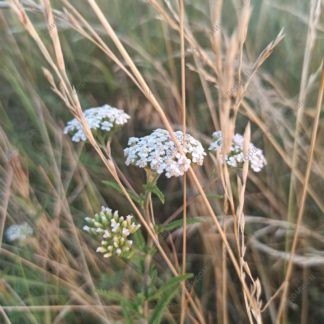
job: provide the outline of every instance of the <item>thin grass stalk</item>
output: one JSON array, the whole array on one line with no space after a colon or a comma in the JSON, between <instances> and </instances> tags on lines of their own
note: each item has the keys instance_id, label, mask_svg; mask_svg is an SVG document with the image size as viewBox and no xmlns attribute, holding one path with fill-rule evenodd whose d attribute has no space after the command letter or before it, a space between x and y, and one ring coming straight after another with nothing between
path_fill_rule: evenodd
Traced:
<instances>
[{"instance_id":1,"label":"thin grass stalk","mask_svg":"<svg viewBox=\"0 0 324 324\"><path fill-rule=\"evenodd\" d=\"M221 262L222 274L222 290L221 288L222 296L222 323L227 324L228 322L228 309L227 305L228 295L228 282L227 261L227 254L226 247L223 241L221 242L222 256ZM227 229L226 224L227 223L223 222L223 229L226 236Z\"/></svg>"},{"instance_id":2,"label":"thin grass stalk","mask_svg":"<svg viewBox=\"0 0 324 324\"><path fill-rule=\"evenodd\" d=\"M262 130L263 134L269 141L285 163L291 170L291 172L295 174L296 178L303 184L305 180L301 172L297 169L293 169L292 161L272 135L270 131L267 127L265 123L261 120L253 110L253 109L246 101L242 101L242 106L246 112L249 119L258 125L258 127ZM307 189L310 196L321 210L324 213L324 205L320 198L314 190L310 187L309 185Z\"/></svg>"},{"instance_id":3,"label":"thin grass stalk","mask_svg":"<svg viewBox=\"0 0 324 324\"><path fill-rule=\"evenodd\" d=\"M88 311L93 314L94 314L97 309L103 307L100 305L75 305L71 304L69 305L44 305L22 306L2 306L5 311L10 312L30 312L28 311L43 312L48 310L51 311L55 311L53 312L59 311L65 308L68 308L72 310L84 310ZM103 305L104 308L109 310L115 308L120 308L117 306L107 306Z\"/></svg>"},{"instance_id":4,"label":"thin grass stalk","mask_svg":"<svg viewBox=\"0 0 324 324\"><path fill-rule=\"evenodd\" d=\"M6 288L12 296L14 296L18 302L22 306L27 306L25 302L24 301L10 284L6 281L4 281L4 284ZM33 323L37 324L37 320L36 316L31 312L33 311L28 311L26 315L27 318Z\"/></svg>"},{"instance_id":5,"label":"thin grass stalk","mask_svg":"<svg viewBox=\"0 0 324 324\"><path fill-rule=\"evenodd\" d=\"M307 82L309 71L310 64L311 60L311 54L315 43L316 35L316 27L319 21L321 9L321 0L312 0L310 3L310 11L309 16L308 31L305 48L303 62L300 86L299 96L298 100L296 122L294 136L294 142L292 154L292 170L298 169L299 146L298 146L302 119L304 112L306 97L307 96L306 89ZM296 199L297 195L297 188L296 177L294 173L292 173L290 181L289 192L288 205L287 220L290 222L294 222L294 216L296 212L296 208L294 208L294 204L297 203ZM288 248L288 237L286 243L286 251Z\"/></svg>"},{"instance_id":6,"label":"thin grass stalk","mask_svg":"<svg viewBox=\"0 0 324 324\"><path fill-rule=\"evenodd\" d=\"M179 0L180 31L180 44L181 66L181 100L182 122L182 128L184 139L185 142L186 130L186 81L185 58L185 48L184 29L185 9L184 4L184 0ZM187 243L187 178L185 173L183 179L183 216L182 255L182 273L185 274L186 272L186 265ZM180 323L182 324L185 322L186 308L187 304L185 298L185 283L182 283L181 296L181 304Z\"/></svg>"},{"instance_id":7,"label":"thin grass stalk","mask_svg":"<svg viewBox=\"0 0 324 324\"><path fill-rule=\"evenodd\" d=\"M191 47L194 51L194 54L198 57L200 56L204 62L206 62L209 66L215 73L217 76L217 71L215 68L214 62L210 59L208 54L201 48L189 29L185 28L184 33L185 40L189 43ZM162 5L155 0L148 0L148 3L154 8L156 12L158 12L171 28L178 32L180 32L179 18L174 10L170 10L172 11L173 18L168 13L163 7ZM167 7L170 9L170 6Z\"/></svg>"},{"instance_id":8,"label":"thin grass stalk","mask_svg":"<svg viewBox=\"0 0 324 324\"><path fill-rule=\"evenodd\" d=\"M307 195L307 189L310 177L313 160L315 146L317 137L317 133L319 125L320 115L322 106L324 89L324 66L322 60L322 70L320 84L316 107L316 114L314 120L312 129L312 133L310 145L308 153L307 164L306 168L305 179L302 190L296 224L296 227L294 233L292 245L290 251L291 256L288 262L285 276L284 281L284 286L279 307L277 321L278 324L283 320L285 316L285 312L287 301L287 297L289 289L289 283L293 270L294 265L293 260L297 247L299 235L299 229L302 224L303 217Z\"/></svg>"},{"instance_id":9,"label":"thin grass stalk","mask_svg":"<svg viewBox=\"0 0 324 324\"><path fill-rule=\"evenodd\" d=\"M4 319L6 324L11 324L11 322L8 316L3 308L2 304L1 306L0 304L0 313L2 314L3 318Z\"/></svg>"},{"instance_id":10,"label":"thin grass stalk","mask_svg":"<svg viewBox=\"0 0 324 324\"><path fill-rule=\"evenodd\" d=\"M213 124L215 130L220 128L219 123L218 117L216 111L216 107L209 87L208 86L207 82L204 77L202 73L203 69L200 62L194 54L194 60L199 77L202 87L206 100L206 101L209 111Z\"/></svg>"},{"instance_id":11,"label":"thin grass stalk","mask_svg":"<svg viewBox=\"0 0 324 324\"><path fill-rule=\"evenodd\" d=\"M68 0L61 0L67 8L73 12L73 14L65 9L64 10L70 22L71 27L80 33L80 34L93 43L99 48L129 77L139 89L141 88L134 77L109 48L103 41L96 31L92 27L75 8L70 4ZM88 32L84 30L84 26L88 31Z\"/></svg>"},{"instance_id":12,"label":"thin grass stalk","mask_svg":"<svg viewBox=\"0 0 324 324\"><path fill-rule=\"evenodd\" d=\"M15 254L7 249L1 248L0 253L15 260L16 262L20 262L30 268L38 272L44 273L48 277L61 284L68 289L69 289L73 292L75 296L77 296L78 301L83 304L94 304L91 301L92 296L87 295L85 291L78 286L76 286L52 273L47 271L30 261ZM97 314L101 316L103 315L99 314Z\"/></svg>"},{"instance_id":13,"label":"thin grass stalk","mask_svg":"<svg viewBox=\"0 0 324 324\"><path fill-rule=\"evenodd\" d=\"M309 269L305 267L304 269L303 267L302 286L302 296L301 315L301 319L300 323L302 324L306 324L309 323L308 317L309 305L308 295L309 293L309 287L308 283L309 279Z\"/></svg>"},{"instance_id":14,"label":"thin grass stalk","mask_svg":"<svg viewBox=\"0 0 324 324\"><path fill-rule=\"evenodd\" d=\"M259 275L261 279L262 284L264 293L266 297L267 303L261 310L261 314L262 313L268 308L269 308L269 313L271 320L272 323L275 323L276 315L276 311L274 305L270 302L268 301L271 301L271 289L270 285L271 283L269 279L268 275L259 251L252 246L252 254L254 262L255 263L257 268L257 272Z\"/></svg>"},{"instance_id":15,"label":"thin grass stalk","mask_svg":"<svg viewBox=\"0 0 324 324\"><path fill-rule=\"evenodd\" d=\"M163 22L161 22L161 25L163 34L163 38L165 42L165 45L167 56L169 68L172 79L173 81L174 79L175 84L178 84L178 78L175 61L173 58L173 50L172 43L169 41L168 41L170 37L169 27Z\"/></svg>"},{"instance_id":16,"label":"thin grass stalk","mask_svg":"<svg viewBox=\"0 0 324 324\"><path fill-rule=\"evenodd\" d=\"M234 221L235 234L238 246L238 251L239 255L241 276L245 281L244 260L245 249L244 234L244 230L245 222L243 213L244 201L244 197L246 185L249 164L247 159L245 159L242 172L242 183L241 179L237 178L238 185L239 203L235 216ZM243 148L244 156L247 156L248 146L250 142L250 128L249 123L245 130L244 139L244 146ZM246 310L250 323L253 324L253 318L251 308L244 290L243 289L243 294L245 305Z\"/></svg>"},{"instance_id":17,"label":"thin grass stalk","mask_svg":"<svg viewBox=\"0 0 324 324\"><path fill-rule=\"evenodd\" d=\"M218 0L220 1L213 1L213 6L214 6L211 12L212 18L211 16L213 26L212 35L212 47L215 54L215 67L217 71L217 74L221 74L223 62L222 61L222 51L221 53L222 45L222 29L221 20L222 14L223 0Z\"/></svg>"},{"instance_id":18,"label":"thin grass stalk","mask_svg":"<svg viewBox=\"0 0 324 324\"><path fill-rule=\"evenodd\" d=\"M143 308L144 323L148 323L149 319L149 303L147 299L148 292L150 284L150 269L152 258L151 253L151 249L153 245L153 242L150 236L148 236L147 243L147 249L148 249L144 262L144 278L143 276L144 294L145 296ZM147 222L151 222L154 218L153 214L151 214L152 196L151 192L148 192L146 200L144 210L144 214L147 220Z\"/></svg>"}]
</instances>

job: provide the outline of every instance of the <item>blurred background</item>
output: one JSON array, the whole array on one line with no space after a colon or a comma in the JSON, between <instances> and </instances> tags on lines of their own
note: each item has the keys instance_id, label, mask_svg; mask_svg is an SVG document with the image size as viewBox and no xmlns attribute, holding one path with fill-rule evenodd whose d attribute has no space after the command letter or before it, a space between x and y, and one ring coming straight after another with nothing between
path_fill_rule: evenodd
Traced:
<instances>
[{"instance_id":1,"label":"blurred background","mask_svg":"<svg viewBox=\"0 0 324 324\"><path fill-rule=\"evenodd\" d=\"M101 205L107 205L125 215L131 211L127 201L116 189L110 176L89 144L74 144L63 132L64 124L74 117L50 87L42 71L49 66L6 2L0 1L0 194L2 243L0 253L0 322L25 323L94 323L102 321L102 313L95 307L100 299L112 321L123 323L128 317L138 322L136 308L141 302L139 278L142 266L140 258L129 263L117 259L105 260L95 253L94 243L82 230L85 217L98 211ZM250 175L245 201L247 256L251 268L261 280L263 299L268 300L280 285L284 277L286 233L293 233L287 218L291 167L288 162L292 155L297 110L303 109L299 147L301 152L297 171L304 175L318 96L320 68L324 51L324 23L322 15L315 29L316 34L309 63L305 105L300 108L298 104L312 1L298 0L265 1L254 0L245 46L244 61L248 69L266 46L284 29L285 36L251 81L237 117L236 132L243 133L247 120L251 120L251 141L264 150L268 165L262 173ZM145 176L144 172L124 164L123 150L130 136L142 136L163 125L152 105L125 74L96 46L73 29L60 13L63 5L59 0L51 3L57 11L57 24L68 75L78 94L83 109L108 104L125 110L133 119L113 138L112 149L116 161L136 190L141 191ZM158 99L175 129L181 129L180 92L180 50L179 33L167 25L149 1L131 0L110 0L97 2ZM324 323L323 234L324 198L324 129L322 108L298 250L289 292L287 323ZM217 322L217 292L221 269L217 261L220 238L208 222L201 221L188 229L188 272L195 274L191 282L199 297L208 323ZM215 128L193 54L195 48L186 47L186 65L187 123L188 131L208 147ZM213 0L185 0L186 22L201 47L212 56L211 32L213 28L211 13ZM165 204L154 198L158 223L181 219L182 192L181 179L160 178L159 187L165 195ZM220 181L211 158L207 157L204 167L196 171L218 216L223 217ZM229 264L228 313L228 323L248 323L241 297L237 290L238 280ZM21 1L45 45L51 45L41 3L30 1ZM223 4L220 30L225 35L230 35L236 27L240 8L240 1L227 1ZM111 48L116 49L86 1L71 1ZM206 217L206 213L189 178L188 200L192 202L188 210L189 217ZM32 230L24 240L11 241L5 231L12 225L26 222ZM163 272L165 266L158 255L154 259L157 290L171 275ZM214 109L218 115L218 87L208 80L207 68L204 75ZM177 323L175 300L165 312L165 323ZM264 313L264 323L275 323L276 301ZM171 229L161 237L173 236L176 250L181 247L181 234ZM166 9L177 8L176 1L159 1ZM121 292L126 301L116 294Z\"/></svg>"}]
</instances>

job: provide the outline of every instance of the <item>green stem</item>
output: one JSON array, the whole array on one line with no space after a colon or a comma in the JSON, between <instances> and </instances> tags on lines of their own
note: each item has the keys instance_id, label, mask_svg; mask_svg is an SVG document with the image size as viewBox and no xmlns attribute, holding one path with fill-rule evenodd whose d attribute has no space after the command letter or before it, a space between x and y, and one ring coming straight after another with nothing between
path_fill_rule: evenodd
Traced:
<instances>
[{"instance_id":1,"label":"green stem","mask_svg":"<svg viewBox=\"0 0 324 324\"><path fill-rule=\"evenodd\" d=\"M102 150L107 154L108 159L112 161L118 175L121 179L126 187L134 194L134 196L138 197L138 195L133 187L129 182L123 173L115 162L112 156L111 151L111 139L110 137L107 141L107 143L105 139L101 137L101 139L99 136L99 145Z\"/></svg>"},{"instance_id":2,"label":"green stem","mask_svg":"<svg viewBox=\"0 0 324 324\"><path fill-rule=\"evenodd\" d=\"M152 194L149 190L150 185L156 185L159 175L155 173L148 169L146 169L146 184L145 188L143 209L144 215L148 224L155 225L154 214L152 199ZM152 259L151 250L153 246L153 242L152 238L148 235L147 242L147 253L145 257L144 264L144 292L145 298L143 307L143 311L144 319L145 323L148 323L149 311L149 304L147 298L148 294L148 290L150 283L150 275L149 275Z\"/></svg>"}]
</instances>

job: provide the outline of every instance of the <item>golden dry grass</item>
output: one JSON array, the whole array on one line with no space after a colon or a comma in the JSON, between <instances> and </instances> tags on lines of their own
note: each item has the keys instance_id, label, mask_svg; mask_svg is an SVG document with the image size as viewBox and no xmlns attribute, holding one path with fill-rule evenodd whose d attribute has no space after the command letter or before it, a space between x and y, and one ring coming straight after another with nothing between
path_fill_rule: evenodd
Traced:
<instances>
[{"instance_id":1,"label":"golden dry grass","mask_svg":"<svg viewBox=\"0 0 324 324\"><path fill-rule=\"evenodd\" d=\"M5 261L3 265L1 312L5 322L21 321L20 313L26 313L26 321L54 323L81 321L125 322L129 315L125 300L132 301L139 307L143 322L148 322L158 302L141 301L139 291L142 283L149 292L150 268L155 267L158 276L156 289L171 278L190 271L195 274L194 279L183 282L178 293L162 314L167 322L217 323L286 323L298 321L305 323L315 318L309 310L318 311L318 305L310 305L306 296L323 295L315 289L321 275L323 237L321 231L321 217L324 213L322 147L323 119L321 115L324 86L323 62L312 65L321 25L321 1L314 0L310 2L306 38L297 100L290 96L282 81L262 69L287 36L282 29L257 53L249 41L249 26L253 9L249 1L237 2L232 11L235 17L232 27L222 22L229 7L222 1L209 2L209 20L199 26L189 13L203 12L207 7L197 2L149 0L138 5L143 7L162 31L166 55L163 60L153 57L155 53L131 37L118 32L119 26L110 22L109 5L93 0L88 0L86 5L63 0L53 4L48 0L41 2L9 0L10 13L1 18L7 31L23 27L23 40L9 34L4 37L19 63L28 54L21 49L32 46L42 62L37 68L54 93L55 106L60 104L83 124L90 147L72 146L70 140L62 135L62 124L55 119L54 109L37 90L35 80L26 80L31 71L18 71L11 81L39 129L42 152L46 159L37 165L31 153L27 154L16 140L11 141L6 121L0 124L1 174L1 238L6 225L26 219L35 226L35 236L29 239L24 247L1 243L1 253ZM62 35L66 28L73 36L91 43L101 64L113 67L119 84L116 106L127 108L133 119L126 132L130 136L143 127L147 129L162 127L168 130L181 129L194 135L207 145L214 130L220 129L224 135L224 149L228 150L232 136L237 131L244 133L246 151L249 141L263 143L268 165L263 174L252 174L246 160L241 172L233 172L215 156L209 155L202 168L191 168L186 176L180 180L160 183L167 197L164 208L151 201L148 210L155 208L156 223L170 224L173 219L183 219L183 227L159 234L151 216L140 208L129 192L141 190L142 179L134 169L125 167L120 153L121 144L118 139L112 143L114 154L110 155L97 143L82 113L84 106L83 89L73 82L71 64L66 58L74 55L68 36ZM82 220L78 216L93 215L104 202L133 212L141 223L149 245L155 245L156 255L140 250L138 260L144 259L144 269L137 266L140 261L104 260L95 254L92 243L82 231ZM96 182L105 178L116 181L120 192L110 190ZM41 291L31 291L36 276L41 283ZM97 160L94 171L82 154ZM12 278L22 278L22 282L13 287ZM97 99L88 93L88 102L96 104ZM193 217L200 217L200 223L187 223ZM114 296L116 289L123 298ZM7 66L6 77L12 72Z\"/></svg>"}]
</instances>

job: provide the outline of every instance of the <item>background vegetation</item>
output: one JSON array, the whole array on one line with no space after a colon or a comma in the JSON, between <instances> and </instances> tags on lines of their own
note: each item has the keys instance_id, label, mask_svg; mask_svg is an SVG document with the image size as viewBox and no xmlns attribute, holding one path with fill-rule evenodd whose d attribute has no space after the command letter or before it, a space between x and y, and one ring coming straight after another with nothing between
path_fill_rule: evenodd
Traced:
<instances>
[{"instance_id":1,"label":"background vegetation","mask_svg":"<svg viewBox=\"0 0 324 324\"><path fill-rule=\"evenodd\" d=\"M42 68L52 69L20 21L24 19L13 8L18 1L1 2L0 7L0 153L1 235L10 224L26 222L34 228L34 235L20 244L9 243L3 233L0 254L0 322L25 323L137 323L143 319L143 303L148 299L152 323L179 323L184 305L180 283L184 278L202 317L187 303L186 322L227 323L249 323L239 277L225 251L223 241L210 218L209 212L191 176L187 178L188 221L186 271L191 277L174 276L159 252L144 245L147 235L144 229L136 238L138 249L136 256L129 261L116 258L106 259L95 253L95 244L87 234L82 232L84 217L94 215L103 204L119 210L122 215L134 212L91 145L73 144L68 136L63 135L63 127L72 117L71 112L52 90ZM208 147L215 128L226 128L221 115L221 108L227 97L239 105L235 126L236 132L243 133L249 120L251 124L251 141L264 150L269 165L259 175L249 172L244 202L246 259L254 279L260 278L263 323L324 323L323 244L324 186L324 131L322 102L318 99L323 90L322 62L324 50L323 36L324 28L321 1L251 1L251 17L244 1L224 1L222 8L218 6L222 1L185 0L185 34L191 36L185 40L187 131ZM47 1L20 1L51 55L55 56L49 33L58 28L68 78L74 86L83 109L108 104L125 110L133 118L113 140L112 149L116 162L137 191L142 192L145 175L141 170L124 165L123 149L129 137L146 135L153 129L165 126L150 97L141 91L125 73L110 57L78 30L67 14L73 11L65 1L53 1L55 25L50 25L46 18ZM97 3L156 97L173 128L182 129L181 93L181 40L178 30L162 15L165 11L180 27L178 1L105 0ZM159 227L161 244L177 269L181 269L182 245L183 179L160 178L158 185L165 196L165 204L154 198L155 216ZM209 154L202 168L194 170L220 223L228 227L227 237L237 256L234 233L231 229L232 215L226 204L221 177L213 158ZM226 91L226 69L238 71L239 60L229 60L232 36L248 23L249 27L244 42L242 78L249 83L242 99L239 79ZM115 54L125 67L130 68L87 1L70 1ZM278 315L288 262L293 264L282 317ZM143 290L144 258L147 253L152 255L149 292ZM290 251L299 209L303 209L297 246L293 256ZM239 188L236 184L236 174L231 174L233 197L239 202ZM223 69L217 73L206 62L206 57ZM247 275L245 279L249 288L254 284ZM320 111L318 130L314 121ZM317 136L312 143L312 133L315 128ZM283 27L285 36L282 40L280 32ZM308 182L306 169L311 168Z\"/></svg>"}]
</instances>

